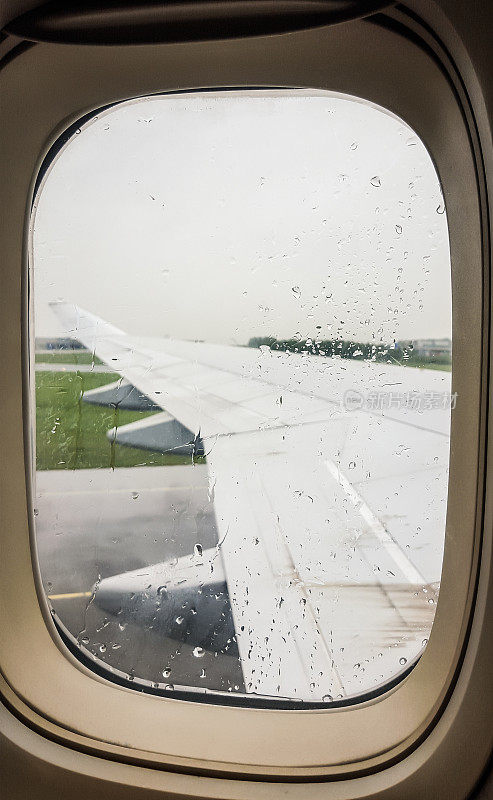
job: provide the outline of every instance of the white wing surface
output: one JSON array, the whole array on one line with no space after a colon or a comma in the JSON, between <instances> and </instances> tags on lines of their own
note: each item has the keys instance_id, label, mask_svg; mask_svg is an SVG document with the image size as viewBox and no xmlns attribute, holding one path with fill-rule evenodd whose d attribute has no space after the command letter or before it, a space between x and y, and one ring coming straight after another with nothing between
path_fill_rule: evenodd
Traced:
<instances>
[{"instance_id":1,"label":"white wing surface","mask_svg":"<svg viewBox=\"0 0 493 800\"><path fill-rule=\"evenodd\" d=\"M272 696L317 700L356 694L370 663L377 678L403 670L420 651L431 627L440 575L445 526L450 418L450 374L367 362L182 341L133 337L72 304L58 303L52 307L68 332L204 443L219 540L247 691Z\"/></svg>"}]
</instances>

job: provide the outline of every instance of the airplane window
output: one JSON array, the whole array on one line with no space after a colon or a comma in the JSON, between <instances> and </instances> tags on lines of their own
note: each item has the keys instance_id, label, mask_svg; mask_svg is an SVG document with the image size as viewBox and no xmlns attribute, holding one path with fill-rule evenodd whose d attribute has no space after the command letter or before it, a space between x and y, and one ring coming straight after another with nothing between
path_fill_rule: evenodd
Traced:
<instances>
[{"instance_id":1,"label":"airplane window","mask_svg":"<svg viewBox=\"0 0 493 800\"><path fill-rule=\"evenodd\" d=\"M93 669L136 688L182 696L183 692L251 703L266 699L336 704L355 701L405 676L427 645L438 599L445 531L451 414L457 399L451 392L451 283L446 211L437 174L423 141L400 118L362 99L317 91L237 90L167 94L125 102L97 114L75 131L47 168L35 200L33 215L33 270L36 421L35 528L41 579L56 625L69 647Z\"/></svg>"}]
</instances>

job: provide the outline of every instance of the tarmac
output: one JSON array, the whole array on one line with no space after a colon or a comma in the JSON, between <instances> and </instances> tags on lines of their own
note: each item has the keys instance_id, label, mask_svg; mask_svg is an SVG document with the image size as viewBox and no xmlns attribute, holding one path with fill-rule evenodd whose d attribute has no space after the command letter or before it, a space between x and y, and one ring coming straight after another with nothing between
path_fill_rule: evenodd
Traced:
<instances>
[{"instance_id":1,"label":"tarmac","mask_svg":"<svg viewBox=\"0 0 493 800\"><path fill-rule=\"evenodd\" d=\"M39 471L36 478L36 540L43 586L58 619L84 651L109 667L153 683L200 687L222 691L244 691L240 662L233 647L230 655L207 652L196 658L190 645L166 637L153 618L143 622L125 609L118 615L109 614L97 607L97 587L104 578L192 554L197 544L205 550L216 545L218 539L213 507L210 499L206 464L181 466Z\"/></svg>"}]
</instances>

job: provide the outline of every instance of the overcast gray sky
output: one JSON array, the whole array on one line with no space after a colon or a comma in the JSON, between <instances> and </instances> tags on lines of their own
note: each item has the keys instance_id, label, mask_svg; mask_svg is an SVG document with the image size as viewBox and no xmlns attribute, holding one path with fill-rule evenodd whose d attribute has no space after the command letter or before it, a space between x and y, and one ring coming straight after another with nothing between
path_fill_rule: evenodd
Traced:
<instances>
[{"instance_id":1,"label":"overcast gray sky","mask_svg":"<svg viewBox=\"0 0 493 800\"><path fill-rule=\"evenodd\" d=\"M344 338L366 341L451 336L450 266L446 216L437 176L427 150L406 124L380 109L354 99L320 93L283 94L226 92L163 96L125 103L97 117L72 138L54 163L38 198L33 241L36 336L63 333L47 304L52 299L71 300L131 333L244 344L254 335Z\"/></svg>"}]
</instances>

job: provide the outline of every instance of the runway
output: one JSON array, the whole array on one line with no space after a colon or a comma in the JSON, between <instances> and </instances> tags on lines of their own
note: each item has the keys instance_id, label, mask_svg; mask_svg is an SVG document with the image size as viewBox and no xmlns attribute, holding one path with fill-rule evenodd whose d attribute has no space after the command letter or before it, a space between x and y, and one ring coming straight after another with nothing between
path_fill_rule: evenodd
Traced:
<instances>
[{"instance_id":1,"label":"runway","mask_svg":"<svg viewBox=\"0 0 493 800\"><path fill-rule=\"evenodd\" d=\"M109 367L103 364L76 364L41 362L37 362L35 365L35 372L73 372L103 374L117 374Z\"/></svg>"}]
</instances>

